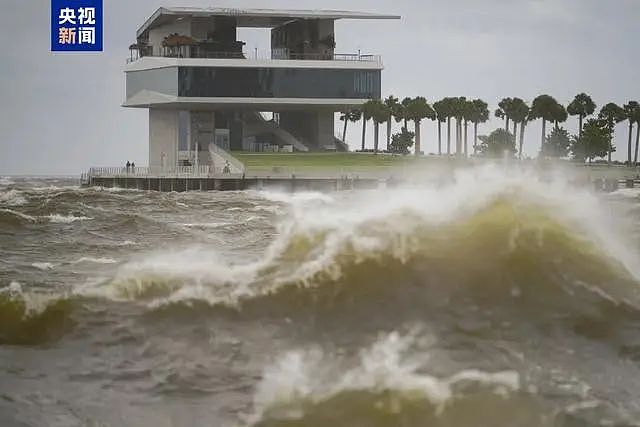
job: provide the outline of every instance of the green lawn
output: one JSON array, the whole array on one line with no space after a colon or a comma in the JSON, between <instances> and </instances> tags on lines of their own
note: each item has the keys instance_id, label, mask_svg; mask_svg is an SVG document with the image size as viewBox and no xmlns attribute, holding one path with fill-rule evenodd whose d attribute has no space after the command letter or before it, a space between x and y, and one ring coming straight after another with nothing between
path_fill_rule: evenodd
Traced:
<instances>
[{"instance_id":1,"label":"green lawn","mask_svg":"<svg viewBox=\"0 0 640 427\"><path fill-rule=\"evenodd\" d=\"M415 158L411 156L396 156L379 154L377 155L365 153L261 153L232 152L232 155L242 162L249 169L282 168L311 168L334 169L357 167L393 167L415 162Z\"/></svg>"}]
</instances>

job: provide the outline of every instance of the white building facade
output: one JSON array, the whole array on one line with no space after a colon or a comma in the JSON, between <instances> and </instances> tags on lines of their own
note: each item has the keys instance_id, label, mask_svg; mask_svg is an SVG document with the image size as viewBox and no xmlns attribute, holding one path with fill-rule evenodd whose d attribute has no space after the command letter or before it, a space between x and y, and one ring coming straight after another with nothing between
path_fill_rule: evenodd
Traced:
<instances>
[{"instance_id":1,"label":"white building facade","mask_svg":"<svg viewBox=\"0 0 640 427\"><path fill-rule=\"evenodd\" d=\"M371 99L380 99L382 62L378 55L336 54L334 24L337 19L400 19L396 16L349 12L327 11L246 10L213 8L159 8L138 30L136 43L130 47L131 57L126 69L126 98L124 106L149 109L149 167L166 170L181 166L195 166L214 162L214 151L341 151L347 150L346 144L334 136L334 113L356 107ZM237 40L237 28L271 28L271 51L268 57L243 53L244 42Z\"/></svg>"}]
</instances>

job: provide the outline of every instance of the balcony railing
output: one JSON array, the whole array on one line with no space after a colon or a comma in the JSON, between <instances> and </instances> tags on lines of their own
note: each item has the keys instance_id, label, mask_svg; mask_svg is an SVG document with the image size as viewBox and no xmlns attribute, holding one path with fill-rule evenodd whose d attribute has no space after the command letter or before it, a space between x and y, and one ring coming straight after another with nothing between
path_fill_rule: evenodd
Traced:
<instances>
[{"instance_id":1,"label":"balcony railing","mask_svg":"<svg viewBox=\"0 0 640 427\"><path fill-rule=\"evenodd\" d=\"M381 63L381 56L368 54L354 53L345 54L337 53L295 53L278 51L266 52L259 52L257 51L249 53L237 52L216 52L195 50L191 52L168 53L145 55L145 56L156 57L184 59L236 59L259 60L267 61L274 60L321 61L339 61L354 62ZM143 57L133 55L125 61L130 64Z\"/></svg>"}]
</instances>

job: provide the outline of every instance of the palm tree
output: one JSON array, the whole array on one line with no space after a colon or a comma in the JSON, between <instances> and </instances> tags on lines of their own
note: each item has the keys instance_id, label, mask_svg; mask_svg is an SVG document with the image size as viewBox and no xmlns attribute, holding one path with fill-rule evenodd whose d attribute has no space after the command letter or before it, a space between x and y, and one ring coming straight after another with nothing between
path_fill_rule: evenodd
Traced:
<instances>
[{"instance_id":1,"label":"palm tree","mask_svg":"<svg viewBox=\"0 0 640 427\"><path fill-rule=\"evenodd\" d=\"M410 103L412 102L412 98L408 97L405 97L401 103L403 112L407 113L406 112ZM403 116L402 121L403 119L403 127L408 129L408 120L406 116Z\"/></svg>"},{"instance_id":2,"label":"palm tree","mask_svg":"<svg viewBox=\"0 0 640 427\"><path fill-rule=\"evenodd\" d=\"M442 155L442 136L441 127L442 123L447 122L447 112L446 105L444 100L440 100L433 104L433 108L436 114L436 117L438 129L438 155Z\"/></svg>"},{"instance_id":3,"label":"palm tree","mask_svg":"<svg viewBox=\"0 0 640 427\"><path fill-rule=\"evenodd\" d=\"M541 145L540 144L541 153L546 137L546 121L553 122L560 118L560 112L559 108L560 104L550 95L540 95L533 100L529 117L530 120L542 119L542 126Z\"/></svg>"},{"instance_id":4,"label":"palm tree","mask_svg":"<svg viewBox=\"0 0 640 427\"><path fill-rule=\"evenodd\" d=\"M451 105L451 112L452 116L456 119L456 153L458 156L462 154L462 122L465 111L466 105L466 97L458 97L456 98L452 98Z\"/></svg>"},{"instance_id":5,"label":"palm tree","mask_svg":"<svg viewBox=\"0 0 640 427\"><path fill-rule=\"evenodd\" d=\"M346 143L346 139L347 129L348 122L356 122L360 120L362 115L361 111L356 109L349 109L341 112L340 120L345 122L344 123L342 138L342 142Z\"/></svg>"},{"instance_id":6,"label":"palm tree","mask_svg":"<svg viewBox=\"0 0 640 427\"><path fill-rule=\"evenodd\" d=\"M399 110L400 105L398 98L391 95L385 99L384 103L388 110L388 116L386 121L387 125L387 139L386 143L387 147L387 151L389 150L389 146L391 141L392 125L392 119Z\"/></svg>"},{"instance_id":7,"label":"palm tree","mask_svg":"<svg viewBox=\"0 0 640 427\"><path fill-rule=\"evenodd\" d=\"M475 106L474 101L468 100L465 99L463 112L463 116L464 124L463 122L464 130L464 142L463 147L464 157L467 158L468 156L468 123L473 121L475 114Z\"/></svg>"},{"instance_id":8,"label":"palm tree","mask_svg":"<svg viewBox=\"0 0 640 427\"><path fill-rule=\"evenodd\" d=\"M638 159L640 140L640 108L636 110L634 120L636 124L636 142L635 147L634 162L634 166L638 164Z\"/></svg>"},{"instance_id":9,"label":"palm tree","mask_svg":"<svg viewBox=\"0 0 640 427\"><path fill-rule=\"evenodd\" d=\"M373 121L374 125L374 153L378 154L379 148L379 130L380 124L384 123L389 119L389 115L387 106L380 100L373 100L369 102L369 111L370 117Z\"/></svg>"},{"instance_id":10,"label":"palm tree","mask_svg":"<svg viewBox=\"0 0 640 427\"><path fill-rule=\"evenodd\" d=\"M514 126L514 130L513 134L515 139L517 132L517 125L520 124L519 150L518 151L519 155L519 159L522 159L523 155L524 135L525 129L530 113L530 109L524 100L518 98L514 98L512 102L511 109L511 114Z\"/></svg>"},{"instance_id":11,"label":"palm tree","mask_svg":"<svg viewBox=\"0 0 640 427\"><path fill-rule=\"evenodd\" d=\"M582 137L583 120L594 113L596 108L596 105L590 96L584 93L579 93L569 105L567 109L568 114L572 116L578 116L579 125L578 134L578 138Z\"/></svg>"},{"instance_id":12,"label":"palm tree","mask_svg":"<svg viewBox=\"0 0 640 427\"><path fill-rule=\"evenodd\" d=\"M442 114L443 119L445 119L447 123L447 155L451 155L451 121L454 116L454 106L455 98L447 97L440 101L441 105Z\"/></svg>"},{"instance_id":13,"label":"palm tree","mask_svg":"<svg viewBox=\"0 0 640 427\"><path fill-rule=\"evenodd\" d=\"M415 133L415 155L419 156L421 152L421 121L426 118L433 120L436 120L436 113L424 97L417 97L408 102L406 109L406 119L414 121Z\"/></svg>"},{"instance_id":14,"label":"palm tree","mask_svg":"<svg viewBox=\"0 0 640 427\"><path fill-rule=\"evenodd\" d=\"M499 108L495 110L494 115L497 118L504 120L506 120L506 113L501 109Z\"/></svg>"},{"instance_id":15,"label":"palm tree","mask_svg":"<svg viewBox=\"0 0 640 427\"><path fill-rule=\"evenodd\" d=\"M598 117L605 122L609 131L611 135L611 143L609 144L608 157L608 163L611 163L611 155L614 150L613 144L615 128L615 125L625 120L626 116L625 110L616 104L614 103L609 103L602 107Z\"/></svg>"},{"instance_id":16,"label":"palm tree","mask_svg":"<svg viewBox=\"0 0 640 427\"><path fill-rule=\"evenodd\" d=\"M504 98L498 103L499 108L495 112L496 117L501 119L505 119L505 129L509 132L509 128L510 120L512 119L511 115L513 100L512 98Z\"/></svg>"},{"instance_id":17,"label":"palm tree","mask_svg":"<svg viewBox=\"0 0 640 427\"><path fill-rule=\"evenodd\" d=\"M474 125L474 142L473 146L475 155L477 153L478 145L477 143L478 139L478 127L479 123L484 123L488 121L490 113L488 108L488 104L480 99L476 99L471 102L471 109L470 120Z\"/></svg>"},{"instance_id":18,"label":"palm tree","mask_svg":"<svg viewBox=\"0 0 640 427\"><path fill-rule=\"evenodd\" d=\"M628 165L631 166L632 164L632 141L633 127L636 117L638 108L640 110L640 104L635 101L630 101L623 106L625 113L626 119L629 123L628 140Z\"/></svg>"},{"instance_id":19,"label":"palm tree","mask_svg":"<svg viewBox=\"0 0 640 427\"><path fill-rule=\"evenodd\" d=\"M565 123L568 118L568 114L566 109L562 105L558 103L554 109L553 116L553 118L555 129L559 129L559 123Z\"/></svg>"},{"instance_id":20,"label":"palm tree","mask_svg":"<svg viewBox=\"0 0 640 427\"><path fill-rule=\"evenodd\" d=\"M362 105L362 121L363 125L362 132L362 139L361 150L363 151L365 150L366 136L366 127L367 123L372 117L375 107L375 100L369 100Z\"/></svg>"}]
</instances>

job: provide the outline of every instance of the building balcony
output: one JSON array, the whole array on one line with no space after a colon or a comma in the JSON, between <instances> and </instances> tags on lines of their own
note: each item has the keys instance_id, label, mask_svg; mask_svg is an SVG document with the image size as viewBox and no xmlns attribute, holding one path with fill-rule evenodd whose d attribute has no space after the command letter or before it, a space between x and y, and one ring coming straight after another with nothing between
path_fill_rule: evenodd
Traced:
<instances>
[{"instance_id":1,"label":"building balcony","mask_svg":"<svg viewBox=\"0 0 640 427\"><path fill-rule=\"evenodd\" d=\"M214 51L198 49L175 49L171 50L163 50L160 52L153 52L150 50L132 50L131 56L125 60L128 65L144 58L192 59L214 59L241 60L265 62L274 61L310 61L353 62L382 67L382 59L380 55L356 53L296 53L281 49L275 49L270 52L256 51L248 53L233 51Z\"/></svg>"}]
</instances>

